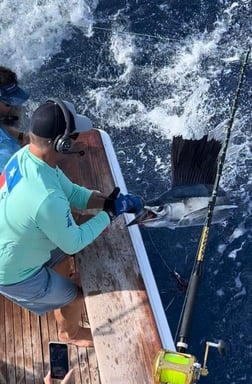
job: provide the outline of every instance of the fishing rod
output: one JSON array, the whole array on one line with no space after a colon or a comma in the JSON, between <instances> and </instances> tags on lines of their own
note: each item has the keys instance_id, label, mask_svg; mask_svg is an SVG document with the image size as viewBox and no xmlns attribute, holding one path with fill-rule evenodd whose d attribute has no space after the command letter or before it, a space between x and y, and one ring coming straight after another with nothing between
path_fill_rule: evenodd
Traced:
<instances>
[{"instance_id":1,"label":"fishing rod","mask_svg":"<svg viewBox=\"0 0 252 384\"><path fill-rule=\"evenodd\" d=\"M192 317L194 307L199 287L201 277L202 265L204 258L210 227L211 224L221 176L226 156L227 149L238 105L239 98L250 53L252 47L249 47L245 54L232 107L231 114L226 130L226 136L222 148L218 164L215 180L211 197L208 204L206 219L202 231L197 252L184 303L178 335L177 347L177 351L161 350L156 357L154 364L154 379L156 384L194 384L199 380L201 376L208 376L207 362L209 347L217 348L220 354L223 355L225 350L223 340L218 343L206 342L205 354L204 355L203 366L198 362L195 356L187 353L188 343L188 338Z\"/></svg>"},{"instance_id":2,"label":"fishing rod","mask_svg":"<svg viewBox=\"0 0 252 384\"><path fill-rule=\"evenodd\" d=\"M225 140L224 140L218 164L215 180L211 197L208 206L206 220L202 232L196 257L196 261L193 272L190 279L188 293L186 300L186 304L184 309L182 321L179 334L179 341L177 345L179 352L185 352L187 348L187 342L186 342L191 320L192 311L198 288L199 279L201 275L201 267L204 257L207 242L214 209L216 201L219 184L225 160L228 145L233 125L235 114L237 110L238 102L244 78L245 71L249 56L250 48L246 53L240 73L240 75L231 113L231 117L227 126Z\"/></svg>"}]
</instances>

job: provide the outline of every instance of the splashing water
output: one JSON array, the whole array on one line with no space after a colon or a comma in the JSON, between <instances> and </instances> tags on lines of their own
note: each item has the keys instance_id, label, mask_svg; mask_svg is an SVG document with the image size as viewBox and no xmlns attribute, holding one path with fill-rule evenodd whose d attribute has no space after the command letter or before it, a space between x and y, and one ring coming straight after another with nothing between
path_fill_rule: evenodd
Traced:
<instances>
[{"instance_id":1,"label":"splashing water","mask_svg":"<svg viewBox=\"0 0 252 384\"><path fill-rule=\"evenodd\" d=\"M89 5L89 1L77 0L60 1L44 0L36 0L38 1L26 0L21 2L18 0L3 0L0 4L0 31L1 39L0 50L1 64L11 67L20 76L27 72L36 71L54 55L61 51L61 44L64 39L71 39L73 30L73 26L80 28L89 35L91 31L93 11L99 1L94 1Z\"/></svg>"}]
</instances>

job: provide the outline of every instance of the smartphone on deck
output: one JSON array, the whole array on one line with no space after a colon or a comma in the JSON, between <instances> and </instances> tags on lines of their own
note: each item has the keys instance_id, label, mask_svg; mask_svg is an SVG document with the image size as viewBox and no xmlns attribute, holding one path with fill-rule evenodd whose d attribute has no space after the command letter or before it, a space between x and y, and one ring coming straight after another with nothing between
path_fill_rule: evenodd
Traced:
<instances>
[{"instance_id":1,"label":"smartphone on deck","mask_svg":"<svg viewBox=\"0 0 252 384\"><path fill-rule=\"evenodd\" d=\"M68 348L67 344L60 342L49 342L49 350L50 366L51 378L54 379L58 379L62 380L65 376L69 370L68 349Z\"/></svg>"}]
</instances>

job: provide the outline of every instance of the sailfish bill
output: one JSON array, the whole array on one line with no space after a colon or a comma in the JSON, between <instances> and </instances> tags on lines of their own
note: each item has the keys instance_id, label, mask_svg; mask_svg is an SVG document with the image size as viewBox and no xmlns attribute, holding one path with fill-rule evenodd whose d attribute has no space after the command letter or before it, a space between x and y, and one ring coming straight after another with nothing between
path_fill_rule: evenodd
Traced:
<instances>
[{"instance_id":1,"label":"sailfish bill","mask_svg":"<svg viewBox=\"0 0 252 384\"><path fill-rule=\"evenodd\" d=\"M136 224L147 227L165 227L173 229L179 227L200 226L204 225L206 218L209 200L211 196L216 175L218 160L218 156L221 149L221 143L214 139L209 140L206 134L202 139L198 140L187 139L183 139L182 136L173 137L171 158L172 184L171 189L164 193L156 199L149 201L145 206L143 212L127 225L129 226ZM225 191L219 188L214 210L212 224L223 222L232 212L238 206L230 204Z\"/></svg>"}]
</instances>

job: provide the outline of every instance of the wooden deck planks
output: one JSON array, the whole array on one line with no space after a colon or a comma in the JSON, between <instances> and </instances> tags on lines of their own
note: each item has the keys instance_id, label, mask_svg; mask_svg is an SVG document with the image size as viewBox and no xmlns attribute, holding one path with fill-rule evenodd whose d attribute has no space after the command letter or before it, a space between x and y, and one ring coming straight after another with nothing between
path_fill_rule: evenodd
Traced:
<instances>
[{"instance_id":1,"label":"wooden deck planks","mask_svg":"<svg viewBox=\"0 0 252 384\"><path fill-rule=\"evenodd\" d=\"M7 375L7 371L6 352L6 338L5 315L5 300L0 294L0 322L1 326L0 339L1 344L0 347L0 382L5 382Z\"/></svg>"},{"instance_id":2,"label":"wooden deck planks","mask_svg":"<svg viewBox=\"0 0 252 384\"><path fill-rule=\"evenodd\" d=\"M7 384L10 380L13 374L15 374L15 349L14 351L15 343L14 335L13 314L13 305L9 300L5 300L5 321L6 343L6 361L7 365L6 380ZM11 319L11 321L8 320Z\"/></svg>"},{"instance_id":3,"label":"wooden deck planks","mask_svg":"<svg viewBox=\"0 0 252 384\"><path fill-rule=\"evenodd\" d=\"M14 304L0 295L0 322L1 326L0 347L0 384L43 384L43 378L47 373L49 369L49 356L48 345L49 341L57 341L57 326L52 312L40 317ZM95 352L93 348L78 348L74 346L69 346L69 357L70 367L76 367L74 380L75 384L101 384L99 374Z\"/></svg>"},{"instance_id":4,"label":"wooden deck planks","mask_svg":"<svg viewBox=\"0 0 252 384\"><path fill-rule=\"evenodd\" d=\"M22 308L14 304L13 305L13 318L15 333L15 364L16 372L15 372L18 383L23 384L25 383L25 378L24 359L24 349L23 345L24 341L23 336L22 312Z\"/></svg>"}]
</instances>

